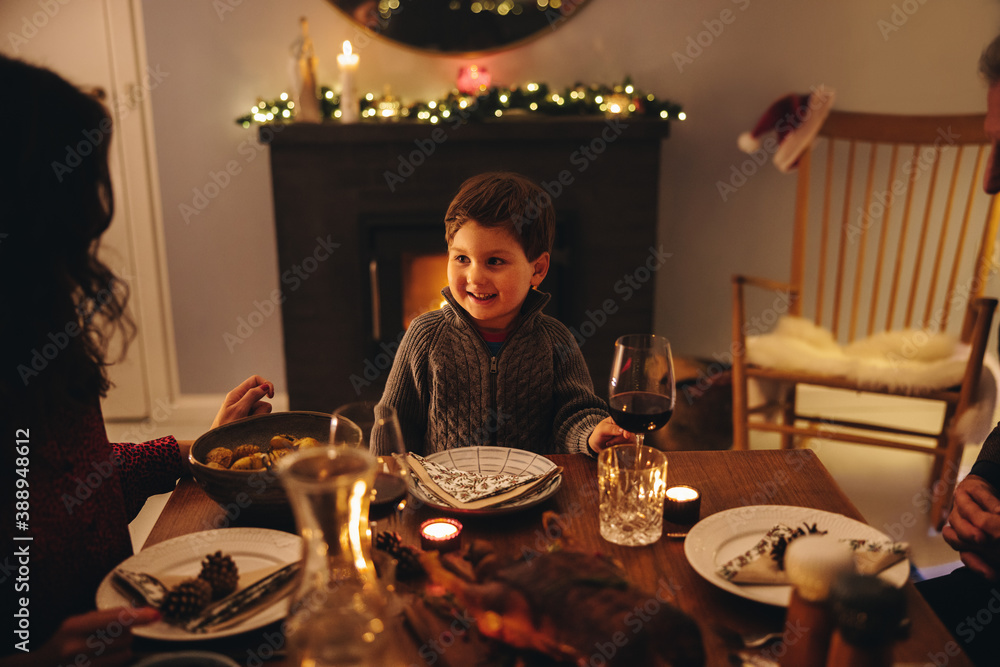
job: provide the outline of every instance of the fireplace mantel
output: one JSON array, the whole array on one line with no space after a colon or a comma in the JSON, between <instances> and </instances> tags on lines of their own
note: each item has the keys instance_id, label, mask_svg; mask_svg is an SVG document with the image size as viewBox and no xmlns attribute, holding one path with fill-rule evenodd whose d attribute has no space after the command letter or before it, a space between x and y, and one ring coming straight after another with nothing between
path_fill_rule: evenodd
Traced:
<instances>
[{"instance_id":1,"label":"fireplace mantel","mask_svg":"<svg viewBox=\"0 0 1000 667\"><path fill-rule=\"evenodd\" d=\"M547 277L540 289L556 293L547 312L558 317L578 335L599 396L606 396L614 340L621 334L652 330L655 270L663 260L656 241L657 205L661 143L670 130L667 123L642 119L560 118L556 119L506 119L499 122L423 124L413 122L268 126L260 128L260 138L270 146L288 389L291 409L329 411L347 401L379 398L402 330L382 330L380 339L373 338L372 229L434 229L445 252L443 215L463 179L489 169L521 172L543 184L550 193L561 222L552 263L561 269Z\"/></svg>"}]
</instances>

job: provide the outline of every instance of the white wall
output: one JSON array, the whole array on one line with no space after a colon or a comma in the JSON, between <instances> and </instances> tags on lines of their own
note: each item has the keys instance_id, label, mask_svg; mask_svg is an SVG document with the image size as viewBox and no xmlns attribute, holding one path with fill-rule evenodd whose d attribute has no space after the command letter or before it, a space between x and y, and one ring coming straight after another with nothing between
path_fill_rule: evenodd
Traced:
<instances>
[{"instance_id":1,"label":"white wall","mask_svg":"<svg viewBox=\"0 0 1000 667\"><path fill-rule=\"evenodd\" d=\"M145 69L138 44L130 0L90 0L83 2L24 0L6 0L0 4L0 52L52 69L85 88L101 87L115 124L110 145L111 178L115 188L114 221L101 239L100 257L129 288L129 311L139 330L124 360L117 360L108 370L112 388L101 404L105 419L137 419L149 416L153 405L168 401L176 394L172 334L167 318L168 306L163 287L166 281L165 262L157 261L161 247L150 167L152 163L148 152L145 95L156 82ZM116 338L109 348L114 358L120 345ZM10 113L17 113L13 96L8 95Z\"/></svg>"},{"instance_id":2,"label":"white wall","mask_svg":"<svg viewBox=\"0 0 1000 667\"><path fill-rule=\"evenodd\" d=\"M729 274L739 271L784 278L789 244L784 232L791 209L792 179L766 166L723 203L715 186L746 158L735 149L735 140L776 97L823 83L838 89L840 109L906 112L973 112L985 109L985 91L976 74L977 55L1000 26L1000 7L990 0L645 0L594 0L556 32L517 49L475 60L491 70L495 82L545 81L557 87L578 81L613 83L628 73L639 87L683 103L690 120L676 125L664 151L660 236L673 257L657 277L656 330L673 338L676 354L722 355L729 347ZM321 83L337 85L336 56L343 39L356 39L352 26L323 0L268 2L261 0L142 0L150 65L170 74L151 94L182 392L223 392L252 371L272 377L284 389L280 316L271 314L249 338L230 352L223 338L279 285L267 153L252 143L253 132L233 124L259 96L272 97L289 86L289 45L298 34L298 17L307 15L318 51ZM380 92L386 83L404 100L437 96L448 89L462 60L420 54L376 40L360 52L359 90ZM195 189L203 190L233 160L241 170L199 214L183 220L179 205L195 206ZM673 56L699 37L706 47L681 68ZM900 28L884 35L879 23L890 26L894 16ZM705 33L708 21L719 34Z\"/></svg>"},{"instance_id":3,"label":"white wall","mask_svg":"<svg viewBox=\"0 0 1000 667\"><path fill-rule=\"evenodd\" d=\"M748 158L734 147L738 132L749 129L771 102L787 92L805 92L821 82L838 90L837 109L902 113L960 113L985 111L985 86L977 76L978 56L1000 27L998 3L981 0L941 2L935 0L757 1L750 3L700 57L681 72L664 58L705 28L701 22L715 17L731 2L718 0L708 3L687 2L683 11L662 10L664 22L672 13L671 26L656 57L663 67L651 73L657 92L668 92L684 102L691 119L676 129L665 152L660 237L676 253L669 270L659 275L655 327L673 338L674 350L728 359L731 297L730 275L736 272L787 280L790 239L787 233L792 212L795 177L782 175L768 163L723 202L717 186ZM998 289L995 279L987 291L995 297Z\"/></svg>"}]
</instances>

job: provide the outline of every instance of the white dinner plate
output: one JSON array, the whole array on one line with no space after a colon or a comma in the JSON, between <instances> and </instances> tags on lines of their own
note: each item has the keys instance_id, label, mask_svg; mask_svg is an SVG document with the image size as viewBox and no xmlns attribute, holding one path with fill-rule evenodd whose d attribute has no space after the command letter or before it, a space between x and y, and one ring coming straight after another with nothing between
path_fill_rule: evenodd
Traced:
<instances>
[{"instance_id":1,"label":"white dinner plate","mask_svg":"<svg viewBox=\"0 0 1000 667\"><path fill-rule=\"evenodd\" d=\"M551 460L539 454L519 449L502 447L474 446L451 449L426 456L425 460L450 468L487 474L542 475L557 467ZM473 510L455 508L440 502L424 489L414 475L410 475L410 491L418 501L441 511L455 514L476 515L492 515L516 512L541 503L556 493L562 482L561 474L555 474L548 483L526 496L518 497L497 506Z\"/></svg>"},{"instance_id":2,"label":"white dinner plate","mask_svg":"<svg viewBox=\"0 0 1000 667\"><path fill-rule=\"evenodd\" d=\"M120 568L151 574L161 580L168 588L185 579L195 577L201 572L201 562L210 554L220 551L231 556L239 571L239 589L287 564L299 560L302 555L302 541L298 535L275 530L255 528L223 528L184 535L154 545L139 552L121 563ZM290 598L286 595L240 623L214 632L192 633L161 620L150 624L133 628L133 634L153 639L179 641L199 641L229 636L255 629L284 618L288 613ZM110 572L100 584L95 597L98 610L129 605L131 601L113 586Z\"/></svg>"},{"instance_id":3,"label":"white dinner plate","mask_svg":"<svg viewBox=\"0 0 1000 667\"><path fill-rule=\"evenodd\" d=\"M888 536L869 525L839 514L803 507L773 505L757 505L726 510L706 517L693 526L685 539L684 546L685 554L693 569L710 583L744 598L776 606L788 606L792 591L790 585L766 585L736 584L718 575L717 570L723 564L757 544L772 527L781 522L794 528L806 523L813 525L834 537L873 540L890 540ZM878 574L881 578L898 587L906 583L909 576L909 560L905 559Z\"/></svg>"}]
</instances>

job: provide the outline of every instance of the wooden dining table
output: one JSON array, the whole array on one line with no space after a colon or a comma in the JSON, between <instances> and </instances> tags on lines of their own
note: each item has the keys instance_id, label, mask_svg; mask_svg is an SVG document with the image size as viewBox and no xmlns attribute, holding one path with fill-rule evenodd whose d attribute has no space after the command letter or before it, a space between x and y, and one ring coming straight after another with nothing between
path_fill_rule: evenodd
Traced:
<instances>
[{"instance_id":1,"label":"wooden dining table","mask_svg":"<svg viewBox=\"0 0 1000 667\"><path fill-rule=\"evenodd\" d=\"M653 545L629 548L605 541L599 534L598 513L597 461L584 455L551 455L550 459L563 468L561 486L555 495L538 505L513 514L459 517L463 525L462 541L480 538L490 541L497 552L515 557L544 550L550 540L541 520L545 511L557 511L577 550L602 553L620 562L632 584L652 594L659 594L697 621L709 665L730 665L734 649L727 629L744 633L783 630L787 609L740 597L711 583L694 570L685 555L683 537L663 537ZM720 511L758 505L791 505L833 512L864 522L864 517L840 489L812 450L758 450L746 451L668 452L668 484L692 486L702 492L701 519ZM144 544L144 548L185 534L227 526L261 526L294 531L294 526L226 514L223 508L208 498L192 479L180 481ZM912 584L904 584L910 631L893 645L895 664L967 666L972 664ZM200 642L199 647L226 653L249 667L265 663L269 665L292 664L275 641L276 629L270 626L223 639ZM428 506L416 507L412 504L397 516L377 522L377 530L397 531L405 544L419 546L419 523L442 513ZM182 650L191 646L138 638L135 649L141 653ZM461 650L434 652L433 664L462 667ZM415 650L412 665L432 664L419 658Z\"/></svg>"}]
</instances>

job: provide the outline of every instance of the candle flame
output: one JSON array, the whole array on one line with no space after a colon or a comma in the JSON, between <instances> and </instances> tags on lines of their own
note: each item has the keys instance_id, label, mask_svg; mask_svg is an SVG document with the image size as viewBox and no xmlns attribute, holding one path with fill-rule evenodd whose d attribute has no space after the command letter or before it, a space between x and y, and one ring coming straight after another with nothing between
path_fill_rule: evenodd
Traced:
<instances>
[{"instance_id":1,"label":"candle flame","mask_svg":"<svg viewBox=\"0 0 1000 667\"><path fill-rule=\"evenodd\" d=\"M346 56L352 56L352 46L349 40L345 40L343 43L343 54Z\"/></svg>"},{"instance_id":2,"label":"candle flame","mask_svg":"<svg viewBox=\"0 0 1000 667\"><path fill-rule=\"evenodd\" d=\"M430 538L440 540L453 536L458 533L458 528L450 523L439 522L441 523L432 523L423 528L424 535Z\"/></svg>"},{"instance_id":3,"label":"candle flame","mask_svg":"<svg viewBox=\"0 0 1000 667\"><path fill-rule=\"evenodd\" d=\"M698 492L692 488L686 487L673 487L668 489L666 493L667 497L673 500L692 500L698 497Z\"/></svg>"}]
</instances>

